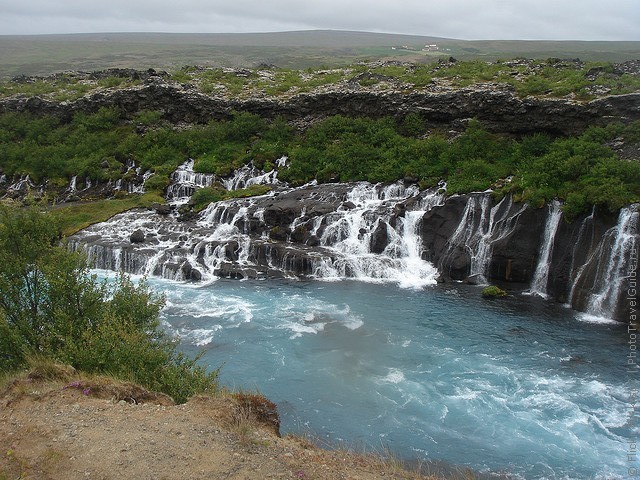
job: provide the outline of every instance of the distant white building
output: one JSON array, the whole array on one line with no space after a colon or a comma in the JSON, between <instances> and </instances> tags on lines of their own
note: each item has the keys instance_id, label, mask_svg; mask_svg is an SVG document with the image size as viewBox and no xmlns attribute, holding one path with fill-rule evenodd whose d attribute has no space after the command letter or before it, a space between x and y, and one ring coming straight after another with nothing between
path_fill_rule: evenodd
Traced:
<instances>
[{"instance_id":1,"label":"distant white building","mask_svg":"<svg viewBox=\"0 0 640 480\"><path fill-rule=\"evenodd\" d=\"M421 50L426 51L439 51L439 48L437 44L432 44L428 45L424 45L426 46Z\"/></svg>"}]
</instances>

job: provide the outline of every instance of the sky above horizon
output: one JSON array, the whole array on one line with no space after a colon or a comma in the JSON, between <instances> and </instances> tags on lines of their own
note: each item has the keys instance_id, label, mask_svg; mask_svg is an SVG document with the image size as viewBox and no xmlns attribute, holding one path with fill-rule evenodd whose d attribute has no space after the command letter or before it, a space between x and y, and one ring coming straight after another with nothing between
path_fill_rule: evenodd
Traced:
<instances>
[{"instance_id":1,"label":"sky above horizon","mask_svg":"<svg viewBox=\"0 0 640 480\"><path fill-rule=\"evenodd\" d=\"M276 0L268 2L255 0L216 1L206 0L67 0L54 2L50 0L0 0L0 34L25 34L129 32L231 33L326 29L397 33L465 39L586 40L640 40L640 0L411 0L315 0L303 2L292 0Z\"/></svg>"}]
</instances>

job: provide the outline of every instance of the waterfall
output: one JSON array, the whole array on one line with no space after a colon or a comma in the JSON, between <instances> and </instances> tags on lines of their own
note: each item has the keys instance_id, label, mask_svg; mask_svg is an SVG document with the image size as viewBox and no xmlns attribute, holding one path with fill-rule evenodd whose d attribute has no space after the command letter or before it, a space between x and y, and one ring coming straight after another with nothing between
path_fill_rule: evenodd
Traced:
<instances>
[{"instance_id":1,"label":"waterfall","mask_svg":"<svg viewBox=\"0 0 640 480\"><path fill-rule=\"evenodd\" d=\"M194 159L189 159L177 168L171 175L170 180L170 184L167 188L166 195L167 200L177 203L186 203L197 188L208 187L212 185L217 179L216 175L212 174L196 173L194 170Z\"/></svg>"},{"instance_id":2,"label":"waterfall","mask_svg":"<svg viewBox=\"0 0 640 480\"><path fill-rule=\"evenodd\" d=\"M598 274L595 279L595 284L590 293L586 311L591 316L611 318L616 311L621 294L625 287L625 281L637 267L639 236L639 219L638 204L622 209L619 215L617 225L608 230L603 237L602 245L609 243L611 247L609 253L598 258ZM604 249L598 249L602 254ZM632 263L635 258L636 264Z\"/></svg>"},{"instance_id":3,"label":"waterfall","mask_svg":"<svg viewBox=\"0 0 640 480\"><path fill-rule=\"evenodd\" d=\"M172 215L161 216L149 211L132 211L117 215L108 221L88 228L75 235L71 248L87 250L96 267L181 279L212 279L218 276L308 276L321 279L352 278L368 281L393 281L405 286L419 286L435 283L437 270L422 258L421 221L425 212L444 201L442 191L420 192L416 186L405 186L402 182L386 185L363 182L351 185L308 185L294 189L281 190L276 201L272 195L212 203L193 220L179 223ZM213 183L215 176L193 173L193 160L179 167L173 174L167 196L175 201L186 201L197 187ZM226 181L229 188L238 188L263 183L278 184L276 172L262 172L247 164ZM275 201L294 209L295 215L280 216L280 207L272 208ZM132 234L139 230L144 233L142 241ZM313 246L305 244L311 237L315 238Z\"/></svg>"},{"instance_id":4,"label":"waterfall","mask_svg":"<svg viewBox=\"0 0 640 480\"><path fill-rule=\"evenodd\" d=\"M226 181L232 189L265 182L282 185L276 191L264 196L233 199L212 203L196 216L178 221L175 214L163 215L147 210L134 210L117 215L106 222L88 227L70 238L69 248L86 251L95 267L122 270L136 274L156 275L177 280L213 280L219 277L245 278L288 277L334 280L350 278L371 282L393 282L405 287L419 287L435 283L439 271L424 258L432 253L432 243L423 237L423 218L433 207L444 205L443 189L421 192L416 185L407 186L401 182L386 185L363 182L351 184L311 184L291 189L277 180L276 172L263 172L247 164ZM638 216L637 205L621 210L617 225L596 238L590 231L596 232L593 211L576 230L579 247L573 249L568 275L573 281L567 292L572 306L599 316L614 316L620 299L631 256L638 248ZM493 252L500 248L515 230L526 204L514 204L511 196L506 196L493 206L490 191L451 200L455 207L445 213L458 212L449 225L458 225L448 239L438 239L439 265L479 283L486 282L491 272ZM546 296L550 265L554 257L554 244L561 217L560 202L550 204L530 292ZM167 198L184 203L196 189L217 182L215 175L194 173L192 159L173 172ZM30 182L27 176L15 184L22 188Z\"/></svg>"},{"instance_id":5,"label":"waterfall","mask_svg":"<svg viewBox=\"0 0 640 480\"><path fill-rule=\"evenodd\" d=\"M490 207L491 197L489 192L470 195L458 225L448 242L447 252L443 258L448 258L455 249L462 249L468 252L470 259L470 266L468 278L479 284L486 284L494 244L508 237L513 231L521 214L527 208L526 203L512 212L513 201L511 196L505 196L496 206Z\"/></svg>"},{"instance_id":6,"label":"waterfall","mask_svg":"<svg viewBox=\"0 0 640 480\"><path fill-rule=\"evenodd\" d=\"M326 258L319 260L315 272L315 278L338 278L351 277L366 281L396 281L402 286L418 287L434 283L438 272L431 264L422 259L422 244L418 229L420 221L427 210L413 210L404 212L403 216L394 216L396 207L406 200L417 196L419 192L416 186L406 187L401 183L384 186L359 183L349 192L344 207L325 217L326 225L320 239L320 244L336 254L332 260ZM430 208L443 200L442 194L437 192L428 192L425 196L429 199L419 201L414 205ZM322 226L317 221L313 223L313 231L318 231Z\"/></svg>"},{"instance_id":7,"label":"waterfall","mask_svg":"<svg viewBox=\"0 0 640 480\"><path fill-rule=\"evenodd\" d=\"M547 299L547 288L550 265L557 230L562 214L561 203L555 199L548 207L548 213L539 256L538 261L529 292Z\"/></svg>"},{"instance_id":8,"label":"waterfall","mask_svg":"<svg viewBox=\"0 0 640 480\"><path fill-rule=\"evenodd\" d=\"M8 192L26 192L35 187L35 186L31 180L29 175L21 176L18 181L10 185L7 189Z\"/></svg>"},{"instance_id":9,"label":"waterfall","mask_svg":"<svg viewBox=\"0 0 640 480\"><path fill-rule=\"evenodd\" d=\"M592 209L591 214L583 219L577 237L576 246L573 250L571 263L569 272L573 280L570 284L567 302L568 308L572 305L578 282L582 275L590 260L582 264L578 267L576 266L578 260L577 255L579 250L577 247L582 244L585 232L589 226L593 227L593 223L595 216L595 205ZM594 240L592 235L590 243Z\"/></svg>"},{"instance_id":10,"label":"waterfall","mask_svg":"<svg viewBox=\"0 0 640 480\"><path fill-rule=\"evenodd\" d=\"M277 185L281 183L277 178L277 170L272 170L268 172L263 172L250 163L234 171L232 175L228 178L220 178L214 174L206 173L198 173L194 171L194 160L190 159L181 165L172 173L170 185L167 187L166 198L173 203L178 204L186 203L197 189L211 186L218 182L226 189L231 191L245 188L255 185L266 184ZM277 166L282 166L286 165L286 157L283 157L277 161Z\"/></svg>"},{"instance_id":11,"label":"waterfall","mask_svg":"<svg viewBox=\"0 0 640 480\"><path fill-rule=\"evenodd\" d=\"M66 192L71 193L75 193L77 189L76 185L77 181L77 176L73 176L70 181L70 183L66 191Z\"/></svg>"},{"instance_id":12,"label":"waterfall","mask_svg":"<svg viewBox=\"0 0 640 480\"><path fill-rule=\"evenodd\" d=\"M132 182L128 184L128 193L143 194L145 193L145 182L155 173L148 170L142 174L142 180L139 184ZM138 167L138 172L140 170Z\"/></svg>"},{"instance_id":13,"label":"waterfall","mask_svg":"<svg viewBox=\"0 0 640 480\"><path fill-rule=\"evenodd\" d=\"M248 164L237 170L234 173L231 177L222 181L225 188L230 191L237 190L249 187L253 185L270 184L276 184L280 182L277 179L277 170L272 170L265 173L256 168L253 164Z\"/></svg>"}]
</instances>

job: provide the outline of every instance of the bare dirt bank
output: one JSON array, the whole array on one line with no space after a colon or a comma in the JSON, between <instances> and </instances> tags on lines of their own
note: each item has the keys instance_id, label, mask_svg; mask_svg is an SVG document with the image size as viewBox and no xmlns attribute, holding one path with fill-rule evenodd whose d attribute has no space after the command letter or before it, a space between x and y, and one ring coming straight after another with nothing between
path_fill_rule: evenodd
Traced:
<instances>
[{"instance_id":1,"label":"bare dirt bank","mask_svg":"<svg viewBox=\"0 0 640 480\"><path fill-rule=\"evenodd\" d=\"M294 437L278 437L272 425L261 424L254 414L229 396L195 397L185 404L175 406L167 397L152 394L132 385L103 379L91 379L55 381L44 380L25 375L0 388L0 479L117 479L121 478L146 479L371 479L386 478L399 479L436 478L423 476L403 470L397 462L381 460L374 456L318 449L305 439Z\"/></svg>"}]
</instances>

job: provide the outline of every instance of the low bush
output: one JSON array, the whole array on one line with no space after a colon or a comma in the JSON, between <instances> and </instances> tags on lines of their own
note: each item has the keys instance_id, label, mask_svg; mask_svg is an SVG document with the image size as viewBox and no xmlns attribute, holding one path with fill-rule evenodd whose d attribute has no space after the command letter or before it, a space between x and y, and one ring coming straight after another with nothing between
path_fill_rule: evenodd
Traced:
<instances>
[{"instance_id":1,"label":"low bush","mask_svg":"<svg viewBox=\"0 0 640 480\"><path fill-rule=\"evenodd\" d=\"M260 168L271 169L282 156L289 156L288 167L280 170L278 177L297 186L310 181L353 181L390 182L409 177L417 179L422 187L432 187L445 179L450 194L482 190L501 184L501 194L512 193L534 205L541 205L555 197L565 201L566 218L571 218L597 205L614 211L624 204L640 200L640 163L621 160L608 144L620 138L631 144L640 140L640 123L589 128L581 136L554 139L541 133L516 139L490 133L474 120L461 135L452 139L433 131L427 136L425 120L415 112L398 121L392 118L356 118L337 115L314 124L300 133L281 118L270 121L248 112L235 113L227 120L177 130L162 121L158 112L141 112L132 122L124 121L117 109L103 109L93 115L77 114L68 124L54 117L14 113L0 115L0 171L9 177L28 174L35 183L48 179L51 186L64 185L72 175L102 182L124 178L130 161L156 174L148 180L147 189L160 194L168 183L170 173L188 158L195 159L195 171L226 176L251 161ZM224 192L206 191L196 198L198 205L230 197ZM136 130L136 122L151 125L148 129Z\"/></svg>"},{"instance_id":2,"label":"low bush","mask_svg":"<svg viewBox=\"0 0 640 480\"><path fill-rule=\"evenodd\" d=\"M0 211L0 372L23 368L31 356L43 356L72 366L78 370L90 373L101 373L136 382L146 388L168 394L177 402L182 402L195 393L216 391L217 385L217 371L208 373L192 359L177 351L177 343L160 328L159 314L165 300L153 293L144 281L135 284L122 273L110 284L99 282L89 271L86 256L69 251L60 244L60 231L52 217L33 209L15 210L3 207Z\"/></svg>"}]
</instances>

